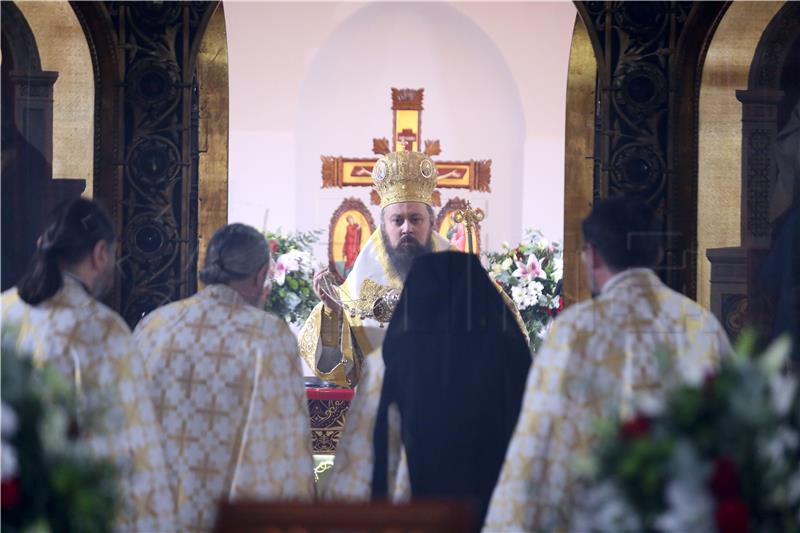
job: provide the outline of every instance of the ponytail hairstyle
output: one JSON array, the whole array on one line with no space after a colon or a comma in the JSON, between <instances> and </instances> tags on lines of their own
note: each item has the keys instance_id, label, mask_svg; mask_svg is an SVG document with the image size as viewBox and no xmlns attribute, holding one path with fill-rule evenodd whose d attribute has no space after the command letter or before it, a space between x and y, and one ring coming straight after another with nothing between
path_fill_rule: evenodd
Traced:
<instances>
[{"instance_id":1,"label":"ponytail hairstyle","mask_svg":"<svg viewBox=\"0 0 800 533\"><path fill-rule=\"evenodd\" d=\"M92 253L96 244L102 240L112 245L116 238L113 224L108 214L95 201L79 198L61 205L55 210L53 222L46 228L39 241L29 267L18 283L18 292L21 299L31 305L36 305L50 298L58 292L63 285L61 267L75 265Z\"/></svg>"}]
</instances>

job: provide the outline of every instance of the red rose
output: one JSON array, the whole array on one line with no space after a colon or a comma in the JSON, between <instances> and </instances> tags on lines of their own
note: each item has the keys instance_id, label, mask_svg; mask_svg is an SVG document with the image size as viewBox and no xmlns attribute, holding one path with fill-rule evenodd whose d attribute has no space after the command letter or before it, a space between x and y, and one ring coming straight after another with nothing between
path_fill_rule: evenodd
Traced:
<instances>
[{"instance_id":1,"label":"red rose","mask_svg":"<svg viewBox=\"0 0 800 533\"><path fill-rule=\"evenodd\" d=\"M277 241L273 240L270 240L269 242L270 250L272 254L276 253L278 248L278 245Z\"/></svg>"},{"instance_id":2,"label":"red rose","mask_svg":"<svg viewBox=\"0 0 800 533\"><path fill-rule=\"evenodd\" d=\"M713 391L716 379L716 374L712 372L708 372L705 376L703 386L704 391L708 393L714 392Z\"/></svg>"},{"instance_id":3,"label":"red rose","mask_svg":"<svg viewBox=\"0 0 800 533\"><path fill-rule=\"evenodd\" d=\"M718 533L746 533L749 531L750 513L746 504L740 500L725 500L718 503L716 508L715 517Z\"/></svg>"},{"instance_id":4,"label":"red rose","mask_svg":"<svg viewBox=\"0 0 800 533\"><path fill-rule=\"evenodd\" d=\"M1 505L2 509L10 509L16 506L19 502L20 498L19 483L17 478L10 478L2 481L0 484L0 499L3 503Z\"/></svg>"},{"instance_id":5,"label":"red rose","mask_svg":"<svg viewBox=\"0 0 800 533\"><path fill-rule=\"evenodd\" d=\"M713 473L709 481L709 487L718 501L736 498L739 496L739 476L737 467L733 459L727 456L721 456L715 461Z\"/></svg>"},{"instance_id":6,"label":"red rose","mask_svg":"<svg viewBox=\"0 0 800 533\"><path fill-rule=\"evenodd\" d=\"M564 301L563 297L559 296L559 305L557 311L559 314L564 308Z\"/></svg>"},{"instance_id":7,"label":"red rose","mask_svg":"<svg viewBox=\"0 0 800 533\"><path fill-rule=\"evenodd\" d=\"M620 428L620 433L624 438L633 439L647 436L650 428L650 419L644 415L637 414L634 418L630 419L622 424Z\"/></svg>"}]
</instances>

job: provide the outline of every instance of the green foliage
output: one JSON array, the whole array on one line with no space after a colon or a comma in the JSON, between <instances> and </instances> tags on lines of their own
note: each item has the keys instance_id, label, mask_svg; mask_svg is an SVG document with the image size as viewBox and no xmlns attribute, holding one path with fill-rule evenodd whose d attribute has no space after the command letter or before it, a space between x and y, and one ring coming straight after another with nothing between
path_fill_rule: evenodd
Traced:
<instances>
[{"instance_id":1,"label":"green foliage","mask_svg":"<svg viewBox=\"0 0 800 533\"><path fill-rule=\"evenodd\" d=\"M285 235L279 232L266 232L266 237L271 244L273 257L276 263L273 275L273 281L265 309L278 315L288 322L298 325L302 325L319 300L313 290L313 276L316 266L313 259L312 246L320 240L322 229L303 232L294 232Z\"/></svg>"},{"instance_id":2,"label":"green foliage","mask_svg":"<svg viewBox=\"0 0 800 533\"><path fill-rule=\"evenodd\" d=\"M4 460L2 516L2 530L7 531L59 531L104 532L112 529L121 503L118 487L118 469L110 461L92 456L80 435L93 430L99 413L81 413L79 426L77 413L80 406L71 385L51 368L35 368L29 357L17 355L10 333L3 332L2 359L3 450ZM14 457L13 470L5 471L8 459Z\"/></svg>"},{"instance_id":3,"label":"green foliage","mask_svg":"<svg viewBox=\"0 0 800 533\"><path fill-rule=\"evenodd\" d=\"M542 342L550 322L558 315L563 308L560 285L563 274L562 250L560 243L548 241L540 232L528 230L522 242L514 248L503 242L502 251L486 253L489 275L514 301L528 330L531 351L537 351Z\"/></svg>"},{"instance_id":4,"label":"green foliage","mask_svg":"<svg viewBox=\"0 0 800 533\"><path fill-rule=\"evenodd\" d=\"M800 531L800 394L796 378L785 371L787 344L783 341L761 356L753 357L747 351L754 345L747 335L738 348L738 356L723 360L718 370L699 384L683 384L669 391L659 411L649 416L640 413L626 421L602 432L595 451L592 484L598 487L612 483L645 530L655 529L665 515L674 520L688 519L669 497L669 487L699 487L700 495L708 498L708 523L714 525L718 531L729 531L732 523L753 531ZM696 468L675 468L680 461L679 449L696 458Z\"/></svg>"}]
</instances>

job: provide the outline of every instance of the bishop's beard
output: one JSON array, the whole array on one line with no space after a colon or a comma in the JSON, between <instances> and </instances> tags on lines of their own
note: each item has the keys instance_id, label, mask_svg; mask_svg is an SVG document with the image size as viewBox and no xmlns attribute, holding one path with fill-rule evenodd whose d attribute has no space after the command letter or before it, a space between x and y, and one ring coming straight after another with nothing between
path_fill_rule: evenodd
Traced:
<instances>
[{"instance_id":1,"label":"bishop's beard","mask_svg":"<svg viewBox=\"0 0 800 533\"><path fill-rule=\"evenodd\" d=\"M432 233L429 233L428 238L426 243L422 243L411 235L405 235L401 238L396 247L392 246L386 233L383 227L381 227L382 238L386 249L390 265L401 279L404 280L410 270L414 260L418 257L432 251Z\"/></svg>"}]
</instances>

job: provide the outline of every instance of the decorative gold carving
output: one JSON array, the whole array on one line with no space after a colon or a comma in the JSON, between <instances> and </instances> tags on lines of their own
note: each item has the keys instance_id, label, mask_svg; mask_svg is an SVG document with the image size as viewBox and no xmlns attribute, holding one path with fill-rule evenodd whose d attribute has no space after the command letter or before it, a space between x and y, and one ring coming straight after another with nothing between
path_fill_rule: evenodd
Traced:
<instances>
[{"instance_id":1,"label":"decorative gold carving","mask_svg":"<svg viewBox=\"0 0 800 533\"><path fill-rule=\"evenodd\" d=\"M401 151L388 154L379 159L374 165L372 176L375 189L380 195L382 208L395 203L406 202L420 202L431 205L431 195L436 186L438 174L434 163L427 155L417 152L411 152Z\"/></svg>"},{"instance_id":2,"label":"decorative gold carving","mask_svg":"<svg viewBox=\"0 0 800 533\"><path fill-rule=\"evenodd\" d=\"M386 156L392 152L392 143L396 151L419 152L421 148L421 126L422 100L424 89L393 89L393 121L391 142L388 138L374 138L372 150L376 155ZM353 186L373 186L370 177L377 160L373 158L356 158L340 156L322 156L322 188ZM491 160L439 162L435 165L439 168L437 187L444 188L460 188L483 192L490 192L491 171ZM438 139L425 140L424 154L429 157L441 155L441 145ZM372 194L373 205L380 205ZM438 206L440 201L432 204Z\"/></svg>"},{"instance_id":3,"label":"decorative gold carving","mask_svg":"<svg viewBox=\"0 0 800 533\"><path fill-rule=\"evenodd\" d=\"M476 190L482 192L490 192L491 168L492 160L481 160L474 162L474 179L470 185L470 190Z\"/></svg>"},{"instance_id":4,"label":"decorative gold carving","mask_svg":"<svg viewBox=\"0 0 800 533\"><path fill-rule=\"evenodd\" d=\"M342 187L341 176L342 157L326 156L321 156L322 166L322 177L323 181L322 188Z\"/></svg>"},{"instance_id":5,"label":"decorative gold carving","mask_svg":"<svg viewBox=\"0 0 800 533\"><path fill-rule=\"evenodd\" d=\"M455 211L453 215L453 219L456 224L463 223L466 230L468 249L468 253L473 253L473 240L472 240L474 229L485 218L485 214L480 208L476 209L472 208L468 201L465 208Z\"/></svg>"},{"instance_id":6,"label":"decorative gold carving","mask_svg":"<svg viewBox=\"0 0 800 533\"><path fill-rule=\"evenodd\" d=\"M442 234L443 226L449 216L453 216L454 222L459 223L464 220L455 220L456 214L461 212L461 216L468 212L474 213L470 215L471 221L471 228L468 229L467 242L471 253L479 253L480 250L472 250L472 244L473 240L470 235L474 233L474 241L480 244L480 223L485 216L482 210L475 210L481 214L479 219L475 218L476 213L473 211L469 202L459 197L456 197L449 200L440 211L437 216L435 225L437 233Z\"/></svg>"},{"instance_id":7,"label":"decorative gold carving","mask_svg":"<svg viewBox=\"0 0 800 533\"><path fill-rule=\"evenodd\" d=\"M380 205L381 201L380 196L374 189L370 191L370 196L371 204L374 205Z\"/></svg>"},{"instance_id":8,"label":"decorative gold carving","mask_svg":"<svg viewBox=\"0 0 800 533\"><path fill-rule=\"evenodd\" d=\"M373 153L377 155L384 155L390 153L391 151L389 144L389 140L386 138L373 138Z\"/></svg>"},{"instance_id":9,"label":"decorative gold carving","mask_svg":"<svg viewBox=\"0 0 800 533\"><path fill-rule=\"evenodd\" d=\"M350 404L349 400L330 400L314 399L308 401L312 439L313 453L335 453L341 432L344 428L346 417Z\"/></svg>"},{"instance_id":10,"label":"decorative gold carving","mask_svg":"<svg viewBox=\"0 0 800 533\"><path fill-rule=\"evenodd\" d=\"M392 88L392 110L415 110L420 111L424 109L422 105L424 89L402 89Z\"/></svg>"},{"instance_id":11,"label":"decorative gold carving","mask_svg":"<svg viewBox=\"0 0 800 533\"><path fill-rule=\"evenodd\" d=\"M362 320L369 318L374 319L382 324L389 322L396 306L399 301L400 291L392 287L383 286L369 279L365 279L362 283L359 292L359 298L355 300L341 302L343 309L353 318L358 317Z\"/></svg>"},{"instance_id":12,"label":"decorative gold carving","mask_svg":"<svg viewBox=\"0 0 800 533\"><path fill-rule=\"evenodd\" d=\"M437 139L433 140L425 140L425 144L424 153L429 156L433 156L440 155L441 152L440 141Z\"/></svg>"}]
</instances>

